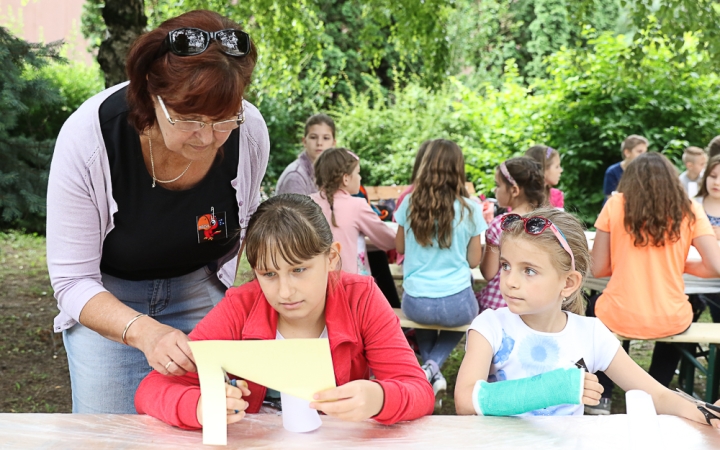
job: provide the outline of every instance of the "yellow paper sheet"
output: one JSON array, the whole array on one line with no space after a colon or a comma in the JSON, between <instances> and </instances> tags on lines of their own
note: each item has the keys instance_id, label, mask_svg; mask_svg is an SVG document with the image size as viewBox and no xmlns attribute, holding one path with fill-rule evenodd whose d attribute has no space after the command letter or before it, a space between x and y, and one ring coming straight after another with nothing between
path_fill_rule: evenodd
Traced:
<instances>
[{"instance_id":1,"label":"yellow paper sheet","mask_svg":"<svg viewBox=\"0 0 720 450\"><path fill-rule=\"evenodd\" d=\"M198 341L189 343L198 369L203 405L203 443L207 445L227 445L227 440L225 386L223 369L227 372L272 389L310 401L316 392L335 387L334 372L328 339L289 339L287 340L217 341Z\"/></svg>"}]
</instances>

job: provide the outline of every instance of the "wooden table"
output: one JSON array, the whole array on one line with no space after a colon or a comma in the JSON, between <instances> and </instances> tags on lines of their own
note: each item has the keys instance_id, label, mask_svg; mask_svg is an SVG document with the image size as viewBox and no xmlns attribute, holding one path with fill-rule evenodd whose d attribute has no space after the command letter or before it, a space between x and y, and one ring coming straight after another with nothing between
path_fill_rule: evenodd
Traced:
<instances>
[{"instance_id":1,"label":"wooden table","mask_svg":"<svg viewBox=\"0 0 720 450\"><path fill-rule=\"evenodd\" d=\"M648 422L626 415L516 418L512 417L432 416L391 426L383 426L370 421L352 424L323 416L323 427L313 432L301 435L283 430L280 416L255 414L228 428L228 446L223 448L304 449L390 448L395 449L534 449L583 449L587 450L630 449L680 449L707 450L720 448L720 430L672 416L659 416ZM121 415L23 414L0 414L0 449L48 448L53 450L70 449L168 449L219 448L202 445L201 431L187 431L172 427L147 416Z\"/></svg>"}]
</instances>

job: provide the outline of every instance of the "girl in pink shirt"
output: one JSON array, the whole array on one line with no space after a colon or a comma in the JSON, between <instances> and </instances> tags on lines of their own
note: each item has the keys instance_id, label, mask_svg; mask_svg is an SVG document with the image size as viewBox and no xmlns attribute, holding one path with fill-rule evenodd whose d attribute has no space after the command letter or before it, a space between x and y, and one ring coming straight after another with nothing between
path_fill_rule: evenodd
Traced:
<instances>
[{"instance_id":1,"label":"girl in pink shirt","mask_svg":"<svg viewBox=\"0 0 720 450\"><path fill-rule=\"evenodd\" d=\"M546 201L553 207L564 210L564 195L562 191L554 187L558 184L561 175L563 171L560 161L560 156L558 151L546 145L539 144L532 147L526 151L525 156L531 157L541 164L545 179L545 189Z\"/></svg>"},{"instance_id":2,"label":"girl in pink shirt","mask_svg":"<svg viewBox=\"0 0 720 450\"><path fill-rule=\"evenodd\" d=\"M321 207L333 233L334 240L341 244L342 271L370 276L365 245L365 235L377 247L382 250L390 250L395 248L395 231L382 222L364 199L352 196L359 192L361 179L359 157L345 148L335 148L324 151L314 163L316 183L320 191L309 196Z\"/></svg>"}]
</instances>

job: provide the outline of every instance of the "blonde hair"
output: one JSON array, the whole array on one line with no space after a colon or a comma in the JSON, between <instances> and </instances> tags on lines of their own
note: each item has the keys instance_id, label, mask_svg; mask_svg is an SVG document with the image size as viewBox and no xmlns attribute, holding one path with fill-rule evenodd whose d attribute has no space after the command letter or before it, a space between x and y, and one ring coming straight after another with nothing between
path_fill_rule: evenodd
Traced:
<instances>
[{"instance_id":1,"label":"blonde hair","mask_svg":"<svg viewBox=\"0 0 720 450\"><path fill-rule=\"evenodd\" d=\"M689 147L685 148L682 157L682 162L686 164L687 163L696 163L699 156L705 155L705 151L702 148L694 146Z\"/></svg>"},{"instance_id":2,"label":"blonde hair","mask_svg":"<svg viewBox=\"0 0 720 450\"><path fill-rule=\"evenodd\" d=\"M556 227L564 235L573 254L575 262L575 270L581 274L582 281L579 287L562 302L562 309L579 315L584 315L585 305L581 294L582 286L590 269L590 255L585 234L585 227L576 217L569 213L553 208L540 208L523 216L524 218L543 217L551 221ZM549 229L538 235L531 235L524 232L523 222L519 220L509 225L508 229L503 231L500 244L501 248L504 242L514 239L523 239L539 247L548 253L555 269L561 273L569 273L572 269L572 261L570 256L560 243L554 233Z\"/></svg>"}]
</instances>

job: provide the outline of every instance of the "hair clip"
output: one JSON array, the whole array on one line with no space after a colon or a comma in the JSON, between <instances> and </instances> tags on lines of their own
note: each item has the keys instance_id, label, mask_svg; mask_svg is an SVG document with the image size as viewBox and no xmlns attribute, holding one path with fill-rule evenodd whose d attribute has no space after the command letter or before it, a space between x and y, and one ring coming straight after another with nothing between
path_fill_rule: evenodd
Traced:
<instances>
[{"instance_id":1,"label":"hair clip","mask_svg":"<svg viewBox=\"0 0 720 450\"><path fill-rule=\"evenodd\" d=\"M499 167L501 172L508 182L510 182L512 186L518 187L518 185L514 179L510 174L506 166L505 162L502 162Z\"/></svg>"},{"instance_id":2,"label":"hair clip","mask_svg":"<svg viewBox=\"0 0 720 450\"><path fill-rule=\"evenodd\" d=\"M554 149L550 147L548 147L546 151L546 159L548 159L550 158L552 153Z\"/></svg>"}]
</instances>

